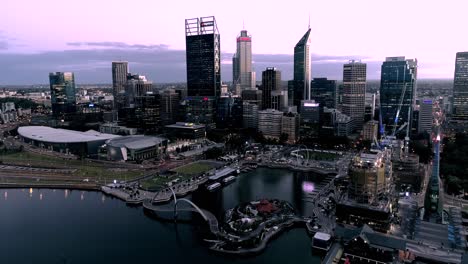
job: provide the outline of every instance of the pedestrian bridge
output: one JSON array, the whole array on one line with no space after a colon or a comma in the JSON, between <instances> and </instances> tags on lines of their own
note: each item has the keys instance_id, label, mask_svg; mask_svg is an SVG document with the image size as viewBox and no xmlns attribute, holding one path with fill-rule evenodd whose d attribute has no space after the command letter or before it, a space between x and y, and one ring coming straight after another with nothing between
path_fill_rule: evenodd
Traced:
<instances>
[{"instance_id":1,"label":"pedestrian bridge","mask_svg":"<svg viewBox=\"0 0 468 264\"><path fill-rule=\"evenodd\" d=\"M199 213L208 224L211 232L216 235L220 233L217 218L210 212L204 209L199 208L199 207L189 200L184 198L180 198L182 199L177 199L175 203L163 205L157 205L153 204L151 199L148 199L143 202L143 207L148 210L155 212L155 213L174 212L174 220L177 216L177 212L192 212Z\"/></svg>"}]
</instances>

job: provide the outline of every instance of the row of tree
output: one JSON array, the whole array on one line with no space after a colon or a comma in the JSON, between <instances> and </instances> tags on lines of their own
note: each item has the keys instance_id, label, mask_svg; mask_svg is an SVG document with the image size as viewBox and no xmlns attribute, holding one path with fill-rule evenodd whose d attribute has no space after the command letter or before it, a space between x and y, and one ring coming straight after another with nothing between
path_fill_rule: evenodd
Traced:
<instances>
[{"instance_id":1,"label":"row of tree","mask_svg":"<svg viewBox=\"0 0 468 264\"><path fill-rule=\"evenodd\" d=\"M440 173L444 180L445 188L449 194L459 194L466 187L468 187L468 135L461 133L457 133L454 139L444 137L440 163Z\"/></svg>"}]
</instances>

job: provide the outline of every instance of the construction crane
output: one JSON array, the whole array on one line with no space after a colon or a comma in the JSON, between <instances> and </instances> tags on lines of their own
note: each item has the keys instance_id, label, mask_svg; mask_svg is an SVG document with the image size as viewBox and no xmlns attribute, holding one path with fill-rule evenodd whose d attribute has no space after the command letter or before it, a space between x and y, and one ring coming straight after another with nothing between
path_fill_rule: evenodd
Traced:
<instances>
[{"instance_id":1,"label":"construction crane","mask_svg":"<svg viewBox=\"0 0 468 264\"><path fill-rule=\"evenodd\" d=\"M406 92L406 88L407 86L405 82L402 83L404 84L403 87L402 92L400 96L400 100L398 106L398 107L394 121L394 125L393 129L392 136L395 136L396 131L399 117L400 112L403 104L404 98ZM406 72L404 70L403 82L405 79ZM397 84L398 82L398 70L397 72Z\"/></svg>"},{"instance_id":2,"label":"construction crane","mask_svg":"<svg viewBox=\"0 0 468 264\"><path fill-rule=\"evenodd\" d=\"M401 131L406 127L405 146L405 153L408 154L409 135L409 131L411 124L410 125L411 115L411 107L408 107L408 117L406 122L402 126L398 128L398 123L400 116L401 109L403 105L404 100L407 87L405 80L406 75L406 71L403 71L403 88L400 97L399 101L398 106L394 120L394 124L392 132L390 135L385 135L385 130L383 126L382 119L382 111L380 111L379 119L380 131L382 136L382 140L384 140L388 144L389 139L395 139L395 135ZM399 74L398 69L396 73L397 77L396 79L398 85L399 78ZM411 79L411 86L413 82Z\"/></svg>"}]
</instances>

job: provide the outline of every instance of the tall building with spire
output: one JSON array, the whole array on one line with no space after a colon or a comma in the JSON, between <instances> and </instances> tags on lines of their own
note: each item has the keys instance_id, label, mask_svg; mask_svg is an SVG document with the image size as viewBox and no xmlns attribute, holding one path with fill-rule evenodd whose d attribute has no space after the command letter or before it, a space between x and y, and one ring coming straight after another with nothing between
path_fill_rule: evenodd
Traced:
<instances>
[{"instance_id":1,"label":"tall building with spire","mask_svg":"<svg viewBox=\"0 0 468 264\"><path fill-rule=\"evenodd\" d=\"M311 69L310 44L311 43L310 34L311 30L310 25L307 31L299 41L296 45L294 49L294 78L292 87L293 91L293 104L299 108L301 100L310 100L310 91Z\"/></svg>"},{"instance_id":2,"label":"tall building with spire","mask_svg":"<svg viewBox=\"0 0 468 264\"><path fill-rule=\"evenodd\" d=\"M233 63L233 83L234 87L239 84L241 91L255 87L255 73L252 69L252 37L248 34L247 30L243 29L240 33L236 40L237 42L237 50L232 59Z\"/></svg>"}]
</instances>

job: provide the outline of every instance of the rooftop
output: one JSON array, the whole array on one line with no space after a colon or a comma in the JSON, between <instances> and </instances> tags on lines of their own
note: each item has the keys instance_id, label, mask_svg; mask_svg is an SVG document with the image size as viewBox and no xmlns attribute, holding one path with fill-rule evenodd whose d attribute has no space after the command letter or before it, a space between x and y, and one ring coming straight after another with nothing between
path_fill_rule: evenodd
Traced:
<instances>
[{"instance_id":1,"label":"rooftop","mask_svg":"<svg viewBox=\"0 0 468 264\"><path fill-rule=\"evenodd\" d=\"M327 241L331 239L331 235L327 233L319 232L315 233L315 234L313 238L315 239Z\"/></svg>"},{"instance_id":2,"label":"rooftop","mask_svg":"<svg viewBox=\"0 0 468 264\"><path fill-rule=\"evenodd\" d=\"M176 123L171 125L164 126L167 128L174 128L191 129L202 129L206 126L203 125L191 123L179 122Z\"/></svg>"},{"instance_id":3,"label":"rooftop","mask_svg":"<svg viewBox=\"0 0 468 264\"><path fill-rule=\"evenodd\" d=\"M121 137L116 135L102 133L92 130L84 132L64 129L59 129L43 126L24 126L18 128L18 132L20 136L30 139L40 141L52 143L80 143L98 141L102 140L106 140Z\"/></svg>"},{"instance_id":4,"label":"rooftop","mask_svg":"<svg viewBox=\"0 0 468 264\"><path fill-rule=\"evenodd\" d=\"M125 136L117 138L111 139L105 143L108 145L114 147L124 147L128 149L142 149L154 146L159 144L166 140L165 138L159 137L148 136L140 135L135 135L131 136Z\"/></svg>"}]
</instances>

